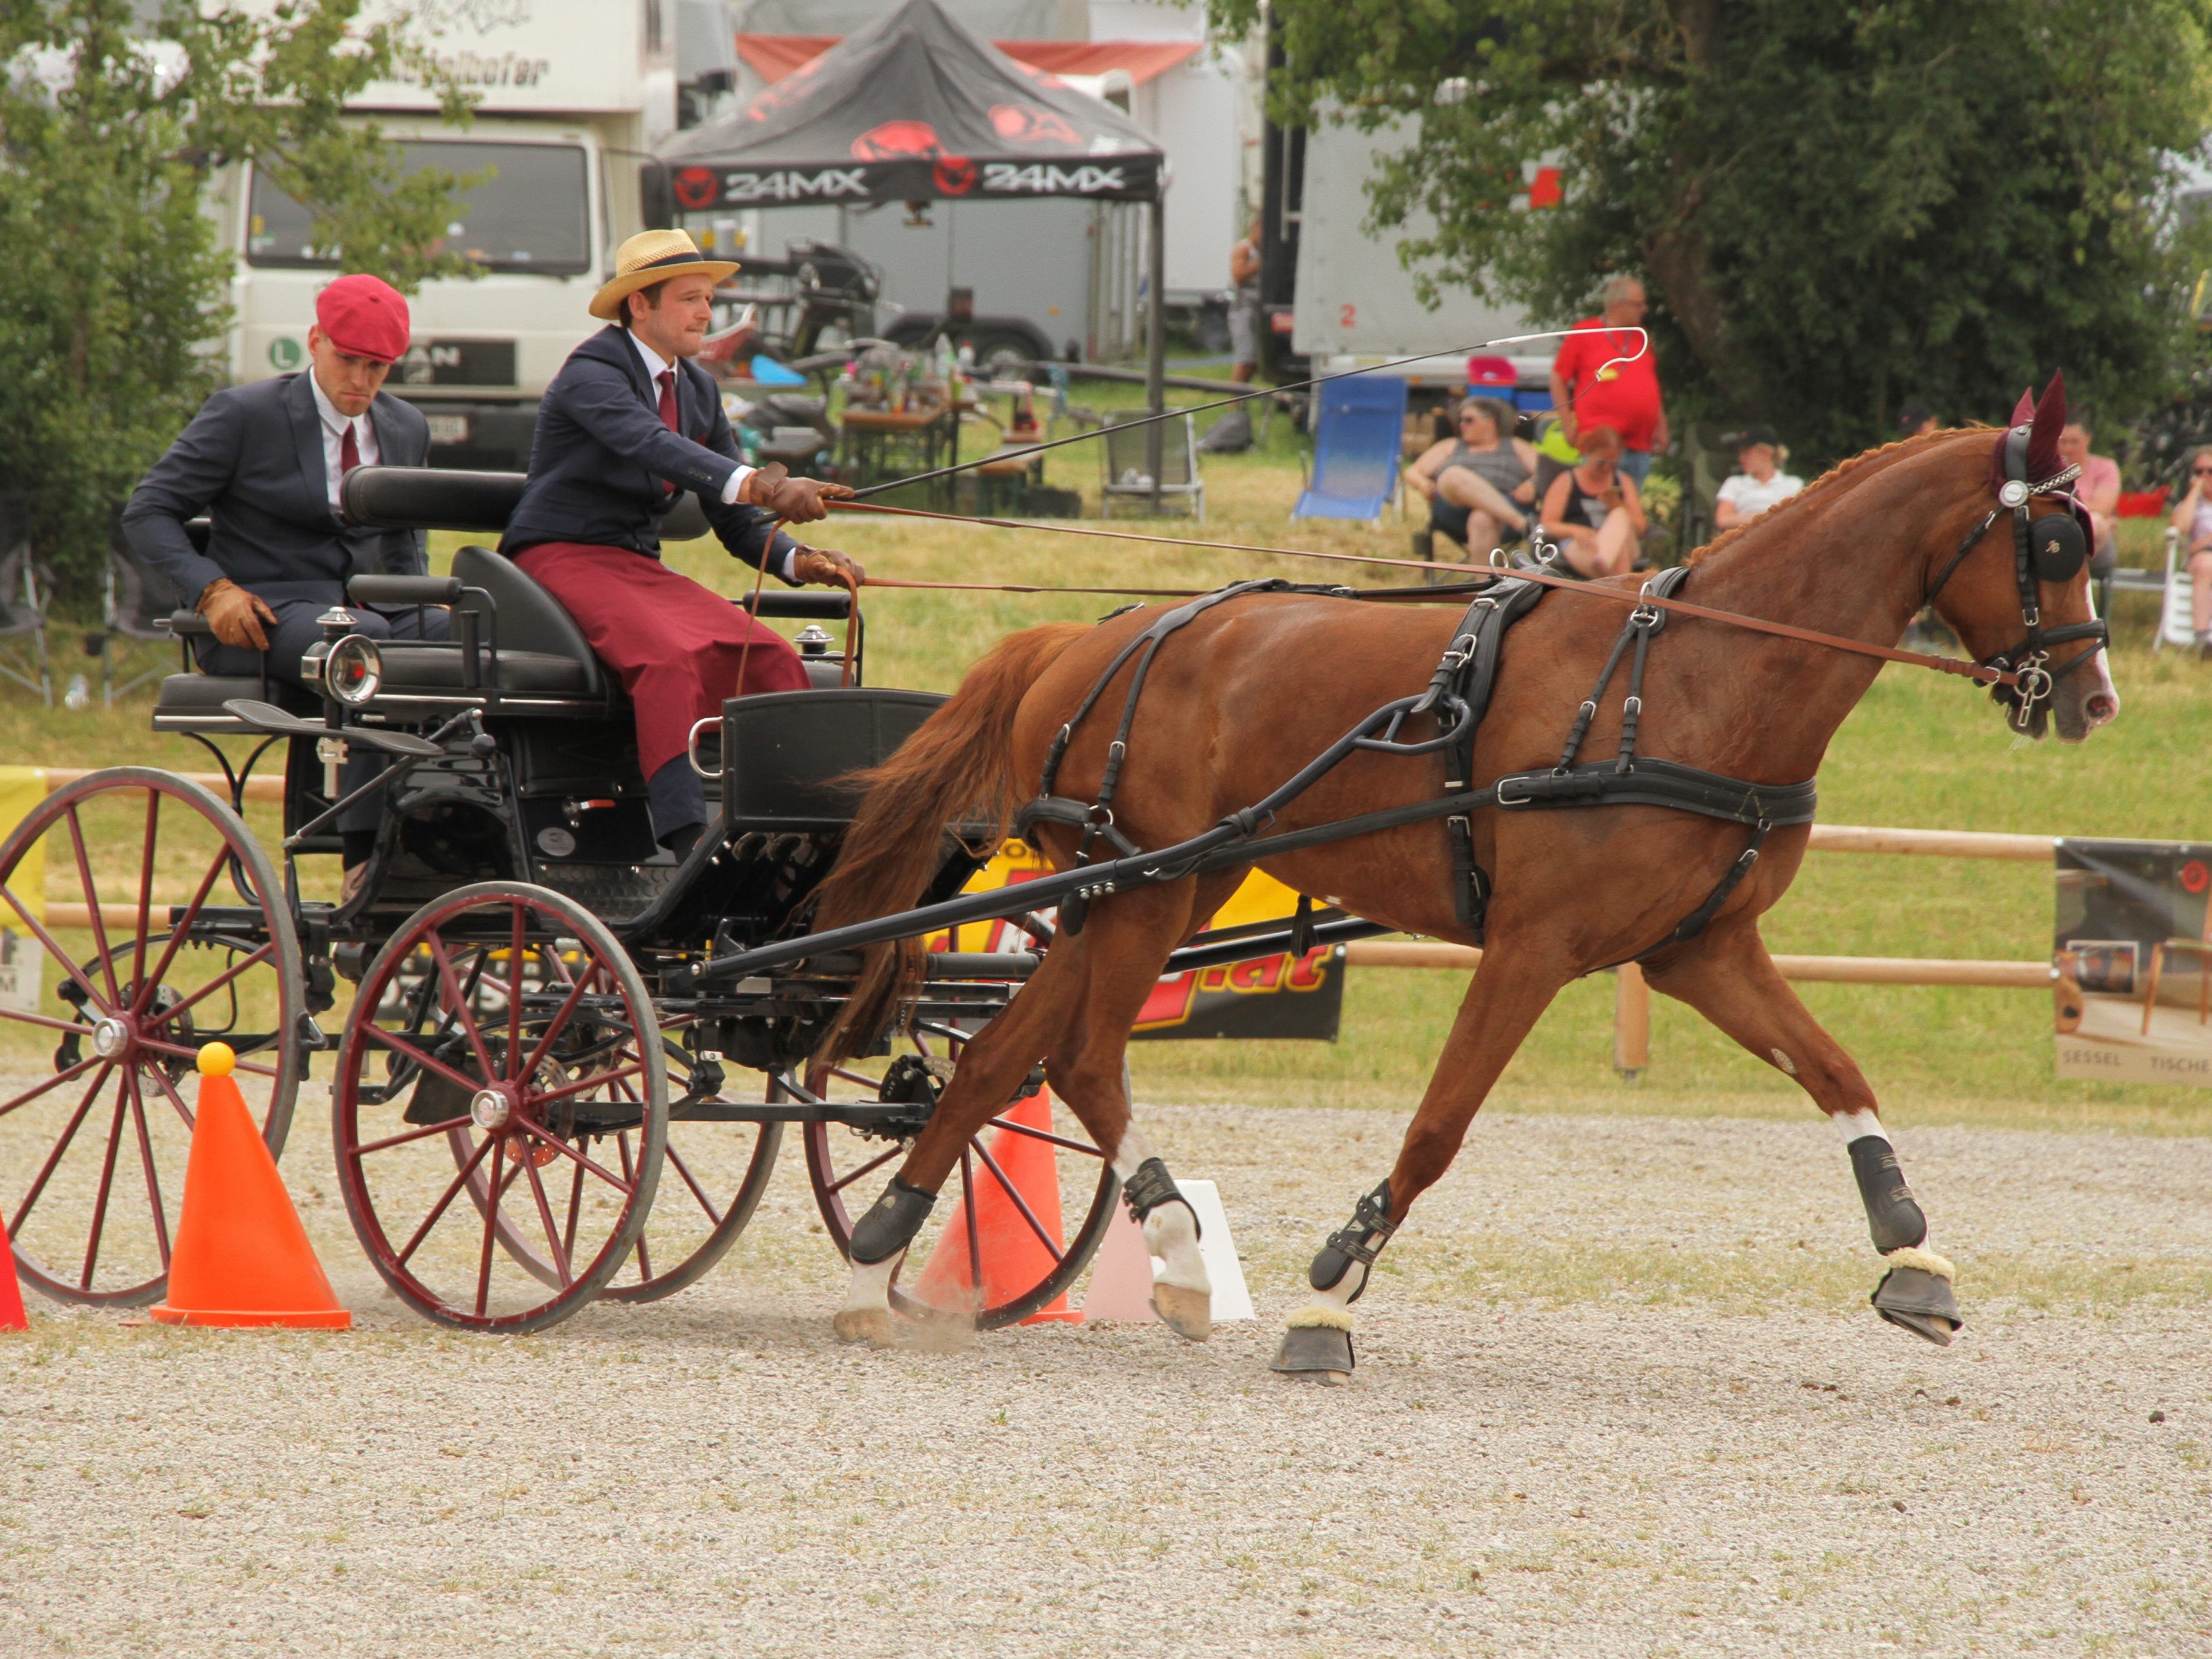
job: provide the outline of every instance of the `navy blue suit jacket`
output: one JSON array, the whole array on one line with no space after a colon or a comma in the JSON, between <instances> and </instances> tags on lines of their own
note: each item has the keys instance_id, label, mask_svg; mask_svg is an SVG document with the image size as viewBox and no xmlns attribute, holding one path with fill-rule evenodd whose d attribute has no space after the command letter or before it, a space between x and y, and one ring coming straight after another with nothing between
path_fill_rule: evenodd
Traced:
<instances>
[{"instance_id":1,"label":"navy blue suit jacket","mask_svg":"<svg viewBox=\"0 0 2212 1659\"><path fill-rule=\"evenodd\" d=\"M500 550L510 557L537 544L560 542L623 547L658 559L660 553L660 523L678 495L663 489L663 480L696 493L719 538L733 556L757 568L769 547L773 516L743 503L725 505L720 497L740 459L714 380L689 359L678 362L676 387L680 435L662 423L657 396L635 344L622 328L611 325L577 346L544 395L535 429L527 483L503 536ZM798 544L779 532L773 545L779 574L781 554Z\"/></svg>"},{"instance_id":2,"label":"navy blue suit jacket","mask_svg":"<svg viewBox=\"0 0 2212 1659\"><path fill-rule=\"evenodd\" d=\"M307 371L218 391L137 486L122 514L122 529L134 551L171 581L183 605L195 606L205 586L223 576L269 600L340 601L347 579L354 574L427 574L426 544L422 532L347 527L330 508L322 432ZM382 465L422 465L428 447L428 422L419 410L389 394L379 393L369 411ZM184 526L205 513L214 525L206 554L195 550Z\"/></svg>"}]
</instances>

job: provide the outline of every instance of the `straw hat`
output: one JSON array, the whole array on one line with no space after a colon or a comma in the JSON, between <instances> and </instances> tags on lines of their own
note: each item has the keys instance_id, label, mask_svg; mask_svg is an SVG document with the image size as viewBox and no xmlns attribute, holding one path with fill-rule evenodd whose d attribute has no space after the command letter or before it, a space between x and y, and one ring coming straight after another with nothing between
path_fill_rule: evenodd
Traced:
<instances>
[{"instance_id":1,"label":"straw hat","mask_svg":"<svg viewBox=\"0 0 2212 1659\"><path fill-rule=\"evenodd\" d=\"M690 234L679 229L647 230L627 240L617 251L615 276L599 289L589 307L590 315L610 323L620 319L624 298L633 292L678 276L706 275L718 283L735 273L739 268L736 262L711 260L703 257Z\"/></svg>"}]
</instances>

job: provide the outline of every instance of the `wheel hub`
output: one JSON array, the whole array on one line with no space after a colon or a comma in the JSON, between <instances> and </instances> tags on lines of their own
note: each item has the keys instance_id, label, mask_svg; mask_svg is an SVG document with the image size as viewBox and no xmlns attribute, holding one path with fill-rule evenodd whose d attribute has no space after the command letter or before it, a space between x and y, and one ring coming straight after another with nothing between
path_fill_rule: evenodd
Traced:
<instances>
[{"instance_id":1,"label":"wheel hub","mask_svg":"<svg viewBox=\"0 0 2212 1659\"><path fill-rule=\"evenodd\" d=\"M121 1056L131 1045L132 1034L130 1024L123 1018L109 1017L100 1019L93 1029L93 1046L96 1054L103 1059L113 1060Z\"/></svg>"},{"instance_id":2,"label":"wheel hub","mask_svg":"<svg viewBox=\"0 0 2212 1659\"><path fill-rule=\"evenodd\" d=\"M496 1088L488 1087L477 1091L471 1099L470 1114L472 1121L480 1128L489 1133L496 1133L507 1129L514 1116L513 1104L504 1091Z\"/></svg>"}]
</instances>

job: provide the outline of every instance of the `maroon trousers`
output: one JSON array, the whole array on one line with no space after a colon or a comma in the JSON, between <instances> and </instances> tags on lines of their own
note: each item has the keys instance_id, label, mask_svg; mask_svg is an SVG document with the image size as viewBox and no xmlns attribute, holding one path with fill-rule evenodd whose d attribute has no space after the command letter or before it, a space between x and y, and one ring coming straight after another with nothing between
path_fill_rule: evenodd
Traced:
<instances>
[{"instance_id":1,"label":"maroon trousers","mask_svg":"<svg viewBox=\"0 0 2212 1659\"><path fill-rule=\"evenodd\" d=\"M726 697L808 688L809 681L799 654L786 641L733 604L653 558L612 546L550 542L522 551L515 562L550 592L581 629L597 655L619 678L635 708L641 772L649 781L672 762L682 762L694 723L719 714ZM656 824L663 835L677 825L659 823L662 789L655 787ZM699 793L687 765L682 769L691 794Z\"/></svg>"}]
</instances>

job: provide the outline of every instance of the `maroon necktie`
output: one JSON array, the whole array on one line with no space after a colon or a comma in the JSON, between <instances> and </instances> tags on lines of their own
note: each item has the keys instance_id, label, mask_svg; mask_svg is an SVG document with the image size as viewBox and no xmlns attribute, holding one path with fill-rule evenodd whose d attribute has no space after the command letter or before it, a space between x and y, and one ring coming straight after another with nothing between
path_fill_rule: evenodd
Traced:
<instances>
[{"instance_id":1,"label":"maroon necktie","mask_svg":"<svg viewBox=\"0 0 2212 1659\"><path fill-rule=\"evenodd\" d=\"M659 387L658 413L665 426L672 432L680 432L673 369L661 371L656 378ZM665 495L674 495L677 486L673 483L664 479L661 490Z\"/></svg>"},{"instance_id":2,"label":"maroon necktie","mask_svg":"<svg viewBox=\"0 0 2212 1659\"><path fill-rule=\"evenodd\" d=\"M340 461L340 481L361 465L361 461L356 427L349 419L344 426L342 434ZM341 506L339 515L342 522L352 522Z\"/></svg>"}]
</instances>

